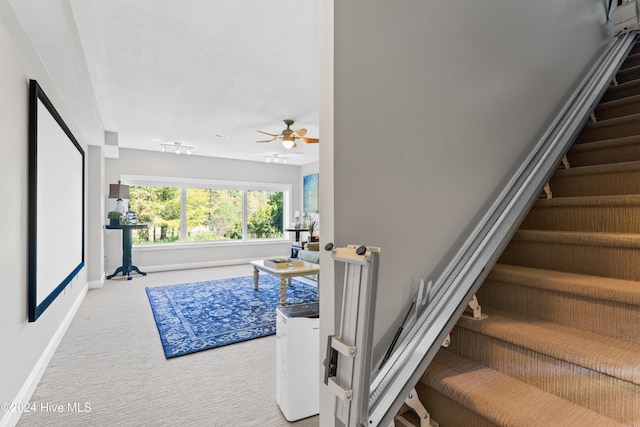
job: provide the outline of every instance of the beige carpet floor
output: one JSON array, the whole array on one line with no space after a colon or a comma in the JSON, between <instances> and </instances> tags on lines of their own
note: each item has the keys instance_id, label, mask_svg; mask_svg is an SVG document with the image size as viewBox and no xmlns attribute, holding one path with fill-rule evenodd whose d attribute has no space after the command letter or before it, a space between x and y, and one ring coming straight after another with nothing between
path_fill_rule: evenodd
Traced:
<instances>
[{"instance_id":1,"label":"beige carpet floor","mask_svg":"<svg viewBox=\"0 0 640 427\"><path fill-rule=\"evenodd\" d=\"M275 335L166 360L145 291L147 287L252 275L251 265L247 265L152 273L144 277L136 275L131 282L121 277L106 281L102 289L90 290L55 354L31 400L38 410L23 415L17 426L288 426L318 426L318 415L291 424L284 418L276 402L275 365ZM66 407L70 403L89 410L84 412L55 412L40 409L62 404Z\"/></svg>"}]
</instances>

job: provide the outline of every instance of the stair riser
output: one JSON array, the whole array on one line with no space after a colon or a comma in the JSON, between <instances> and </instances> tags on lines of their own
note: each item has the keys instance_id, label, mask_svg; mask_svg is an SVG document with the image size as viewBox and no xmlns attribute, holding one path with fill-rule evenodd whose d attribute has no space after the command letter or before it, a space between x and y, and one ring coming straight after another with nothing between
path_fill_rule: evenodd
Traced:
<instances>
[{"instance_id":1,"label":"stair riser","mask_svg":"<svg viewBox=\"0 0 640 427\"><path fill-rule=\"evenodd\" d=\"M487 304L493 307L535 318L568 326L635 343L640 344L640 312L640 308L626 304L608 301L544 289L536 288L494 280L489 276L480 289L477 294L480 304Z\"/></svg>"},{"instance_id":2,"label":"stair riser","mask_svg":"<svg viewBox=\"0 0 640 427\"><path fill-rule=\"evenodd\" d=\"M581 367L507 342L460 327L456 327L448 350L454 353L532 385L574 403L619 421L628 423L640 419L640 408L638 404L637 397L640 392L640 387L628 382Z\"/></svg>"},{"instance_id":3,"label":"stair riser","mask_svg":"<svg viewBox=\"0 0 640 427\"><path fill-rule=\"evenodd\" d=\"M634 84L627 84L626 87L621 87L609 89L602 98L600 102L607 102L632 96L640 95L640 84L635 84L635 81Z\"/></svg>"},{"instance_id":4,"label":"stair riser","mask_svg":"<svg viewBox=\"0 0 640 427\"><path fill-rule=\"evenodd\" d=\"M576 167L598 165L616 163L635 161L640 161L640 144L631 144L629 145L622 145L614 147L608 147L605 145L592 150L570 150L567 155L571 167Z\"/></svg>"},{"instance_id":5,"label":"stair riser","mask_svg":"<svg viewBox=\"0 0 640 427\"><path fill-rule=\"evenodd\" d=\"M569 231L627 233L640 233L640 208L636 206L559 206L555 207L535 207L530 210L520 227L524 229L539 230L558 230Z\"/></svg>"},{"instance_id":6,"label":"stair riser","mask_svg":"<svg viewBox=\"0 0 640 427\"><path fill-rule=\"evenodd\" d=\"M598 122L626 116L634 114L640 114L640 102L634 102L630 103L621 105L611 106L596 108L595 113L596 118Z\"/></svg>"},{"instance_id":7,"label":"stair riser","mask_svg":"<svg viewBox=\"0 0 640 427\"><path fill-rule=\"evenodd\" d=\"M637 55L630 55L624 62L620 69L620 71L640 65L640 55L636 56Z\"/></svg>"},{"instance_id":8,"label":"stair riser","mask_svg":"<svg viewBox=\"0 0 640 427\"><path fill-rule=\"evenodd\" d=\"M499 258L500 263L589 275L600 276L630 280L640 280L640 250L634 248L616 247L603 247L595 245L581 244L559 244L547 242L513 239Z\"/></svg>"},{"instance_id":9,"label":"stair riser","mask_svg":"<svg viewBox=\"0 0 640 427\"><path fill-rule=\"evenodd\" d=\"M640 135L640 120L632 120L622 123L608 123L604 122L601 124L589 124L585 126L576 139L576 143L581 144L581 143L592 142L601 140L618 138L637 135Z\"/></svg>"},{"instance_id":10,"label":"stair riser","mask_svg":"<svg viewBox=\"0 0 640 427\"><path fill-rule=\"evenodd\" d=\"M441 427L452 426L496 427L497 425L487 420L464 406L445 396L434 389L423 383L419 382L415 387L420 399L431 416L433 420L437 421Z\"/></svg>"},{"instance_id":11,"label":"stair riser","mask_svg":"<svg viewBox=\"0 0 640 427\"><path fill-rule=\"evenodd\" d=\"M640 79L640 70L636 67L626 66L625 68L620 70L617 75L616 78L619 84L620 84Z\"/></svg>"},{"instance_id":12,"label":"stair riser","mask_svg":"<svg viewBox=\"0 0 640 427\"><path fill-rule=\"evenodd\" d=\"M640 171L634 170L622 170L618 172L608 171L599 172L595 171L591 174L587 174L571 173L570 170L565 173L556 173L550 181L550 185L553 197L569 197L592 196L623 195L640 194Z\"/></svg>"}]
</instances>

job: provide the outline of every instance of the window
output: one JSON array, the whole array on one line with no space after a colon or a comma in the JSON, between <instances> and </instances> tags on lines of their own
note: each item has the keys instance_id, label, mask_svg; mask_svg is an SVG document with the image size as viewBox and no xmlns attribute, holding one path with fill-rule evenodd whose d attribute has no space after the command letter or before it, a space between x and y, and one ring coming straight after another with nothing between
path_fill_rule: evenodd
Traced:
<instances>
[{"instance_id":1,"label":"window","mask_svg":"<svg viewBox=\"0 0 640 427\"><path fill-rule=\"evenodd\" d=\"M283 193L270 191L257 191L249 190L247 193L247 231L249 239L279 238L283 236Z\"/></svg>"},{"instance_id":2,"label":"window","mask_svg":"<svg viewBox=\"0 0 640 427\"><path fill-rule=\"evenodd\" d=\"M281 239L285 237L283 230L290 189L288 185L266 184L262 185L186 180L177 183L170 180L128 177L126 181L130 186L129 210L136 213L140 223L148 224L148 228L133 230L133 244L143 244L239 241L266 239ZM157 180L162 185L153 185Z\"/></svg>"},{"instance_id":3,"label":"window","mask_svg":"<svg viewBox=\"0 0 640 427\"><path fill-rule=\"evenodd\" d=\"M228 190L197 188L186 188L187 237L187 241L237 240L242 238L242 200L243 192L238 190Z\"/></svg>"},{"instance_id":4,"label":"window","mask_svg":"<svg viewBox=\"0 0 640 427\"><path fill-rule=\"evenodd\" d=\"M140 223L148 224L148 229L135 229L132 235L134 244L157 243L165 243L176 242L180 240L180 188L170 187L130 186L130 191L129 210L136 213Z\"/></svg>"}]
</instances>

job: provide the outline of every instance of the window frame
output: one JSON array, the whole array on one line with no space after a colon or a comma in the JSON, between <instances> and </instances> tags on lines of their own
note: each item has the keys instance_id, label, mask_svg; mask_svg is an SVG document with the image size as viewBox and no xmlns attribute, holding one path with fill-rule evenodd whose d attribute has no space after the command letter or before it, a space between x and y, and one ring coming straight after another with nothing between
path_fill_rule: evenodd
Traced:
<instances>
[{"instance_id":1,"label":"window frame","mask_svg":"<svg viewBox=\"0 0 640 427\"><path fill-rule=\"evenodd\" d=\"M120 175L120 180L122 184L134 186L169 187L180 188L180 241L168 243L135 244L136 250L158 250L163 249L226 246L233 246L280 243L287 243L292 240L286 231L287 225L290 221L290 212L292 189L292 184L272 183L260 183L244 181L232 181L208 179L183 178L133 175ZM242 191L242 239L234 240L216 240L191 242L187 240L186 207L186 188L201 188ZM247 191L275 191L283 193L283 236L279 238L273 238L251 239L247 238Z\"/></svg>"}]
</instances>

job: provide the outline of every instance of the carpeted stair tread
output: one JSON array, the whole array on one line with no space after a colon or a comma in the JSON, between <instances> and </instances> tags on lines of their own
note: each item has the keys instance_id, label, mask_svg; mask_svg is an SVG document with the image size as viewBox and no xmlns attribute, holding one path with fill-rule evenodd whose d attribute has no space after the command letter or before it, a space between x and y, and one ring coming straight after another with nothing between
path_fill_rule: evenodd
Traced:
<instances>
[{"instance_id":1,"label":"carpeted stair tread","mask_svg":"<svg viewBox=\"0 0 640 427\"><path fill-rule=\"evenodd\" d=\"M621 70L628 69L626 68L637 66L635 65L640 65L640 57L639 48L635 47L634 48L631 52L627 58L623 63L620 69Z\"/></svg>"},{"instance_id":2,"label":"carpeted stair tread","mask_svg":"<svg viewBox=\"0 0 640 427\"><path fill-rule=\"evenodd\" d=\"M592 142L597 140L606 139L636 135L640 133L640 114L633 114L595 122L587 122L574 142L578 144L588 142Z\"/></svg>"},{"instance_id":3,"label":"carpeted stair tread","mask_svg":"<svg viewBox=\"0 0 640 427\"><path fill-rule=\"evenodd\" d=\"M452 341L447 350L451 352L538 388L627 425L634 425L640 418L640 385L577 365L541 352L463 327L456 327L452 336ZM563 343L554 343L559 347Z\"/></svg>"},{"instance_id":4,"label":"carpeted stair tread","mask_svg":"<svg viewBox=\"0 0 640 427\"><path fill-rule=\"evenodd\" d=\"M640 65L634 65L629 63L626 67L620 69L616 76L616 80L620 83L631 81L638 79L640 74Z\"/></svg>"},{"instance_id":5,"label":"carpeted stair tread","mask_svg":"<svg viewBox=\"0 0 640 427\"><path fill-rule=\"evenodd\" d=\"M640 94L632 96L605 102L599 104L594 111L594 113L597 122L625 116L640 113Z\"/></svg>"},{"instance_id":6,"label":"carpeted stair tread","mask_svg":"<svg viewBox=\"0 0 640 427\"><path fill-rule=\"evenodd\" d=\"M610 109L626 105L632 104L636 104L640 103L640 95L635 95L629 97L617 99L609 101L602 102L597 105L594 111L596 117L597 123L605 119L599 119L599 112Z\"/></svg>"},{"instance_id":7,"label":"carpeted stair tread","mask_svg":"<svg viewBox=\"0 0 640 427\"><path fill-rule=\"evenodd\" d=\"M607 102L612 100L619 99L630 96L634 96L640 94L640 80L637 80L628 82L609 87L606 92L602 97L601 102Z\"/></svg>"},{"instance_id":8,"label":"carpeted stair tread","mask_svg":"<svg viewBox=\"0 0 640 427\"><path fill-rule=\"evenodd\" d=\"M576 167L557 170L550 180L551 191L555 197L603 196L607 195L640 194L640 161L631 161L619 163Z\"/></svg>"},{"instance_id":9,"label":"carpeted stair tread","mask_svg":"<svg viewBox=\"0 0 640 427\"><path fill-rule=\"evenodd\" d=\"M556 171L555 175L560 177L567 176L575 176L599 174L606 174L630 172L640 171L640 161L630 161L628 162L624 162L612 164L593 165L589 166L576 167L572 167L568 169L560 169Z\"/></svg>"},{"instance_id":10,"label":"carpeted stair tread","mask_svg":"<svg viewBox=\"0 0 640 427\"><path fill-rule=\"evenodd\" d=\"M479 321L463 316L458 322L457 327L461 327L522 347L530 349L545 355L635 384L640 384L640 345L578 329L528 317L483 305L483 313L490 317Z\"/></svg>"},{"instance_id":11,"label":"carpeted stair tread","mask_svg":"<svg viewBox=\"0 0 640 427\"><path fill-rule=\"evenodd\" d=\"M505 264L498 263L494 266L487 279L516 284L541 289L572 294L601 300L628 304L640 307L640 282L634 281L586 275Z\"/></svg>"},{"instance_id":12,"label":"carpeted stair tread","mask_svg":"<svg viewBox=\"0 0 640 427\"><path fill-rule=\"evenodd\" d=\"M640 330L637 326L640 322L640 281L627 280L558 271L547 269L504 264L496 264L476 294L481 304L533 318L583 330L640 345Z\"/></svg>"},{"instance_id":13,"label":"carpeted stair tread","mask_svg":"<svg viewBox=\"0 0 640 427\"><path fill-rule=\"evenodd\" d=\"M630 195L596 196L562 197L556 197L552 199L538 199L521 224L521 228L527 229L595 232L640 233L640 193Z\"/></svg>"},{"instance_id":14,"label":"carpeted stair tread","mask_svg":"<svg viewBox=\"0 0 640 427\"><path fill-rule=\"evenodd\" d=\"M626 123L631 122L636 123L640 118L640 114L636 114L628 116L618 117L606 120L599 120L595 122L588 121L584 126L583 130L590 130L594 129L605 128L615 126Z\"/></svg>"},{"instance_id":15,"label":"carpeted stair tread","mask_svg":"<svg viewBox=\"0 0 640 427\"><path fill-rule=\"evenodd\" d=\"M496 427L496 424L488 420L471 409L467 408L448 396L446 396L423 382L419 381L415 387L423 404L428 410L433 420L439 422L441 427L452 426ZM416 427L421 426L418 423Z\"/></svg>"},{"instance_id":16,"label":"carpeted stair tread","mask_svg":"<svg viewBox=\"0 0 640 427\"><path fill-rule=\"evenodd\" d=\"M631 136L602 140L579 144L575 144L570 148L569 153L576 152L590 151L604 149L614 148L618 146L635 145L640 144L640 135L633 135Z\"/></svg>"},{"instance_id":17,"label":"carpeted stair tread","mask_svg":"<svg viewBox=\"0 0 640 427\"><path fill-rule=\"evenodd\" d=\"M514 240L524 240L532 242L537 242L572 245L583 245L607 247L618 248L628 248L633 249L640 248L640 234L630 233L583 232L548 230L536 230L518 229L514 236Z\"/></svg>"},{"instance_id":18,"label":"carpeted stair tread","mask_svg":"<svg viewBox=\"0 0 640 427\"><path fill-rule=\"evenodd\" d=\"M638 260L640 253L640 234L570 231L540 230L529 230L519 229L515 234L499 258L499 263L525 266L535 268L562 271L581 274L630 280L640 281L640 264Z\"/></svg>"},{"instance_id":19,"label":"carpeted stair tread","mask_svg":"<svg viewBox=\"0 0 640 427\"><path fill-rule=\"evenodd\" d=\"M609 163L621 163L640 160L640 135L630 136L596 141L573 145L567 154L571 168Z\"/></svg>"},{"instance_id":20,"label":"carpeted stair tread","mask_svg":"<svg viewBox=\"0 0 640 427\"><path fill-rule=\"evenodd\" d=\"M500 426L537 427L541 425L560 426L618 426L622 425L615 421L499 372L456 355L442 348L422 376L421 381L432 388L456 401L463 406L476 412L486 419Z\"/></svg>"},{"instance_id":21,"label":"carpeted stair tread","mask_svg":"<svg viewBox=\"0 0 640 427\"><path fill-rule=\"evenodd\" d=\"M593 196L565 197L560 197L549 199L540 199L535 202L534 207L544 208L565 207L586 207L609 206L627 206L640 207L640 194L631 194L629 195Z\"/></svg>"}]
</instances>

